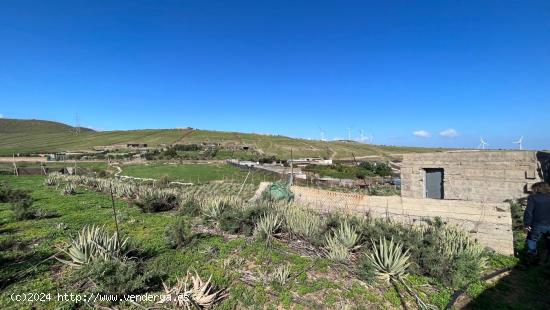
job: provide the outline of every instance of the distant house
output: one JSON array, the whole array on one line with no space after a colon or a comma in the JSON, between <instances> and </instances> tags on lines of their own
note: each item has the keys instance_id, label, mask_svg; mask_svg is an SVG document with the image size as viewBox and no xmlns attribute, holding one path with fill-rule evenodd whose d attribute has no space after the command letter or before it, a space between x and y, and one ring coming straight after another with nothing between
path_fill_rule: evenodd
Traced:
<instances>
[{"instance_id":1,"label":"distant house","mask_svg":"<svg viewBox=\"0 0 550 310\"><path fill-rule=\"evenodd\" d=\"M247 161L239 161L238 165L248 167L254 167L259 165L259 162Z\"/></svg>"},{"instance_id":2,"label":"distant house","mask_svg":"<svg viewBox=\"0 0 550 310\"><path fill-rule=\"evenodd\" d=\"M147 148L148 146L148 144L146 143L129 143L125 146L127 146L127 148Z\"/></svg>"},{"instance_id":3,"label":"distant house","mask_svg":"<svg viewBox=\"0 0 550 310\"><path fill-rule=\"evenodd\" d=\"M314 158L301 158L297 159L290 160L287 162L297 165L305 165L309 164L324 165L331 165L332 163L332 159Z\"/></svg>"}]
</instances>

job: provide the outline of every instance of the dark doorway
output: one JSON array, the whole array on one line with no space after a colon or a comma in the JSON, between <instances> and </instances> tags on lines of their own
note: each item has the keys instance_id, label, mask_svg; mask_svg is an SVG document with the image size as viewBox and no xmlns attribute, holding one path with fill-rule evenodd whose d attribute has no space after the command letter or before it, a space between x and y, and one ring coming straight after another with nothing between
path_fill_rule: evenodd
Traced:
<instances>
[{"instance_id":1,"label":"dark doorway","mask_svg":"<svg viewBox=\"0 0 550 310\"><path fill-rule=\"evenodd\" d=\"M426 198L439 199L444 199L444 187L443 189L444 169L425 169L426 173Z\"/></svg>"}]
</instances>

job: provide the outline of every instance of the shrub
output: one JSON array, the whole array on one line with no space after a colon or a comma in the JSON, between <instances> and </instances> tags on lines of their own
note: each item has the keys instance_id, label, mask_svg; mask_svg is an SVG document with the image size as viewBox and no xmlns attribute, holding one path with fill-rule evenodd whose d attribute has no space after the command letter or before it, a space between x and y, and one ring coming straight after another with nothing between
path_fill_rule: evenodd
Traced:
<instances>
[{"instance_id":1,"label":"shrub","mask_svg":"<svg viewBox=\"0 0 550 310\"><path fill-rule=\"evenodd\" d=\"M109 260L105 261L94 261L87 265L77 270L74 275L78 282L87 282L87 291L91 293L100 294L107 294L116 295L120 298L125 294L134 294L144 292L153 288L158 288L161 282L161 277L158 273L145 272L139 268L139 263L135 261L130 261Z\"/></svg>"},{"instance_id":2,"label":"shrub","mask_svg":"<svg viewBox=\"0 0 550 310\"><path fill-rule=\"evenodd\" d=\"M180 201L180 206L179 210L180 214L186 215L194 217L200 215L201 211L201 207L200 203L197 199L193 198L191 198L184 200Z\"/></svg>"},{"instance_id":3,"label":"shrub","mask_svg":"<svg viewBox=\"0 0 550 310\"><path fill-rule=\"evenodd\" d=\"M358 278L368 283L374 283L377 277L377 274L374 266L371 261L367 255L362 255L359 259L356 269L356 274Z\"/></svg>"},{"instance_id":4,"label":"shrub","mask_svg":"<svg viewBox=\"0 0 550 310\"><path fill-rule=\"evenodd\" d=\"M177 197L174 194L159 190L153 189L144 192L135 203L142 211L147 213L167 211L175 208L179 206Z\"/></svg>"},{"instance_id":5,"label":"shrub","mask_svg":"<svg viewBox=\"0 0 550 310\"><path fill-rule=\"evenodd\" d=\"M254 231L255 224L260 218L268 212L268 208L264 206L254 206L243 209L231 209L228 211L223 213L220 220L220 228L225 231L230 233L239 234L251 235Z\"/></svg>"},{"instance_id":6,"label":"shrub","mask_svg":"<svg viewBox=\"0 0 550 310\"><path fill-rule=\"evenodd\" d=\"M67 249L60 250L69 257L70 261L57 258L60 262L76 267L80 267L95 261L103 261L124 259L128 251L128 238L120 240L116 233L111 236L105 229L104 227L94 226L84 226L76 238L72 240Z\"/></svg>"},{"instance_id":7,"label":"shrub","mask_svg":"<svg viewBox=\"0 0 550 310\"><path fill-rule=\"evenodd\" d=\"M168 244L173 248L180 248L188 244L191 240L193 235L190 227L188 218L178 218L173 224L166 227L165 232L165 238Z\"/></svg>"},{"instance_id":8,"label":"shrub","mask_svg":"<svg viewBox=\"0 0 550 310\"><path fill-rule=\"evenodd\" d=\"M20 200L26 199L30 199L30 195L26 191L13 189L11 187L4 183L0 183L0 203L12 202L16 202Z\"/></svg>"},{"instance_id":9,"label":"shrub","mask_svg":"<svg viewBox=\"0 0 550 310\"><path fill-rule=\"evenodd\" d=\"M11 203L11 208L13 212L16 219L17 220L23 220L32 219L36 217L35 210L32 208L33 204L33 200L30 198L26 198Z\"/></svg>"},{"instance_id":10,"label":"shrub","mask_svg":"<svg viewBox=\"0 0 550 310\"><path fill-rule=\"evenodd\" d=\"M460 287L469 279L479 278L487 262L487 256L483 248L465 232L456 227L444 224L441 220L437 218L419 226L397 223L385 220L371 220L361 226L361 233L362 241L366 238L384 238L393 240L409 250L410 261L414 263L409 266L409 271L416 274L432 276L441 280L443 284L456 288ZM472 265L469 271L463 268L465 261Z\"/></svg>"}]
</instances>

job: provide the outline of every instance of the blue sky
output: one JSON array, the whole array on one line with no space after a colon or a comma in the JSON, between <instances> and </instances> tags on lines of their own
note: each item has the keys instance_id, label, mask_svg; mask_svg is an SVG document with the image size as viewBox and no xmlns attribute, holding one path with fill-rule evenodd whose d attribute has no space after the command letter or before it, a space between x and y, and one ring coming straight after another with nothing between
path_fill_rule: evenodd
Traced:
<instances>
[{"instance_id":1,"label":"blue sky","mask_svg":"<svg viewBox=\"0 0 550 310\"><path fill-rule=\"evenodd\" d=\"M524 135L524 147L550 150L550 1L143 1L74 1L3 1L0 5L0 112L4 117L49 119L74 124L77 112L81 124L104 130L120 129L193 127L207 129L268 133L319 139L321 127L327 138L347 138L349 126L355 139L362 129L366 135L372 134L375 143L397 145L477 147L480 135L494 148L514 148L512 141Z\"/></svg>"}]
</instances>

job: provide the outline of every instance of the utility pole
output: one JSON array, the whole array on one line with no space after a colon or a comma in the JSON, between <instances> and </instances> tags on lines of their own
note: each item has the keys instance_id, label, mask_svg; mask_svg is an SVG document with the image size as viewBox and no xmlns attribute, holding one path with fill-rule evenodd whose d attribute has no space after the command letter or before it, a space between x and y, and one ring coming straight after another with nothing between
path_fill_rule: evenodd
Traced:
<instances>
[{"instance_id":1,"label":"utility pole","mask_svg":"<svg viewBox=\"0 0 550 310\"><path fill-rule=\"evenodd\" d=\"M115 204L114 196L112 186L112 182L110 182L110 193L112 205L114 219L115 223L116 231L116 235L117 249L119 248L120 244L120 237L119 239L120 234L119 229L117 215Z\"/></svg>"},{"instance_id":2,"label":"utility pole","mask_svg":"<svg viewBox=\"0 0 550 310\"><path fill-rule=\"evenodd\" d=\"M291 169L290 180L290 184L292 187L293 183L293 151L291 147L291 160L290 165Z\"/></svg>"},{"instance_id":3,"label":"utility pole","mask_svg":"<svg viewBox=\"0 0 550 310\"><path fill-rule=\"evenodd\" d=\"M14 171L14 175L19 176L18 171L18 169L16 163L14 154L12 154L13 162Z\"/></svg>"}]
</instances>

